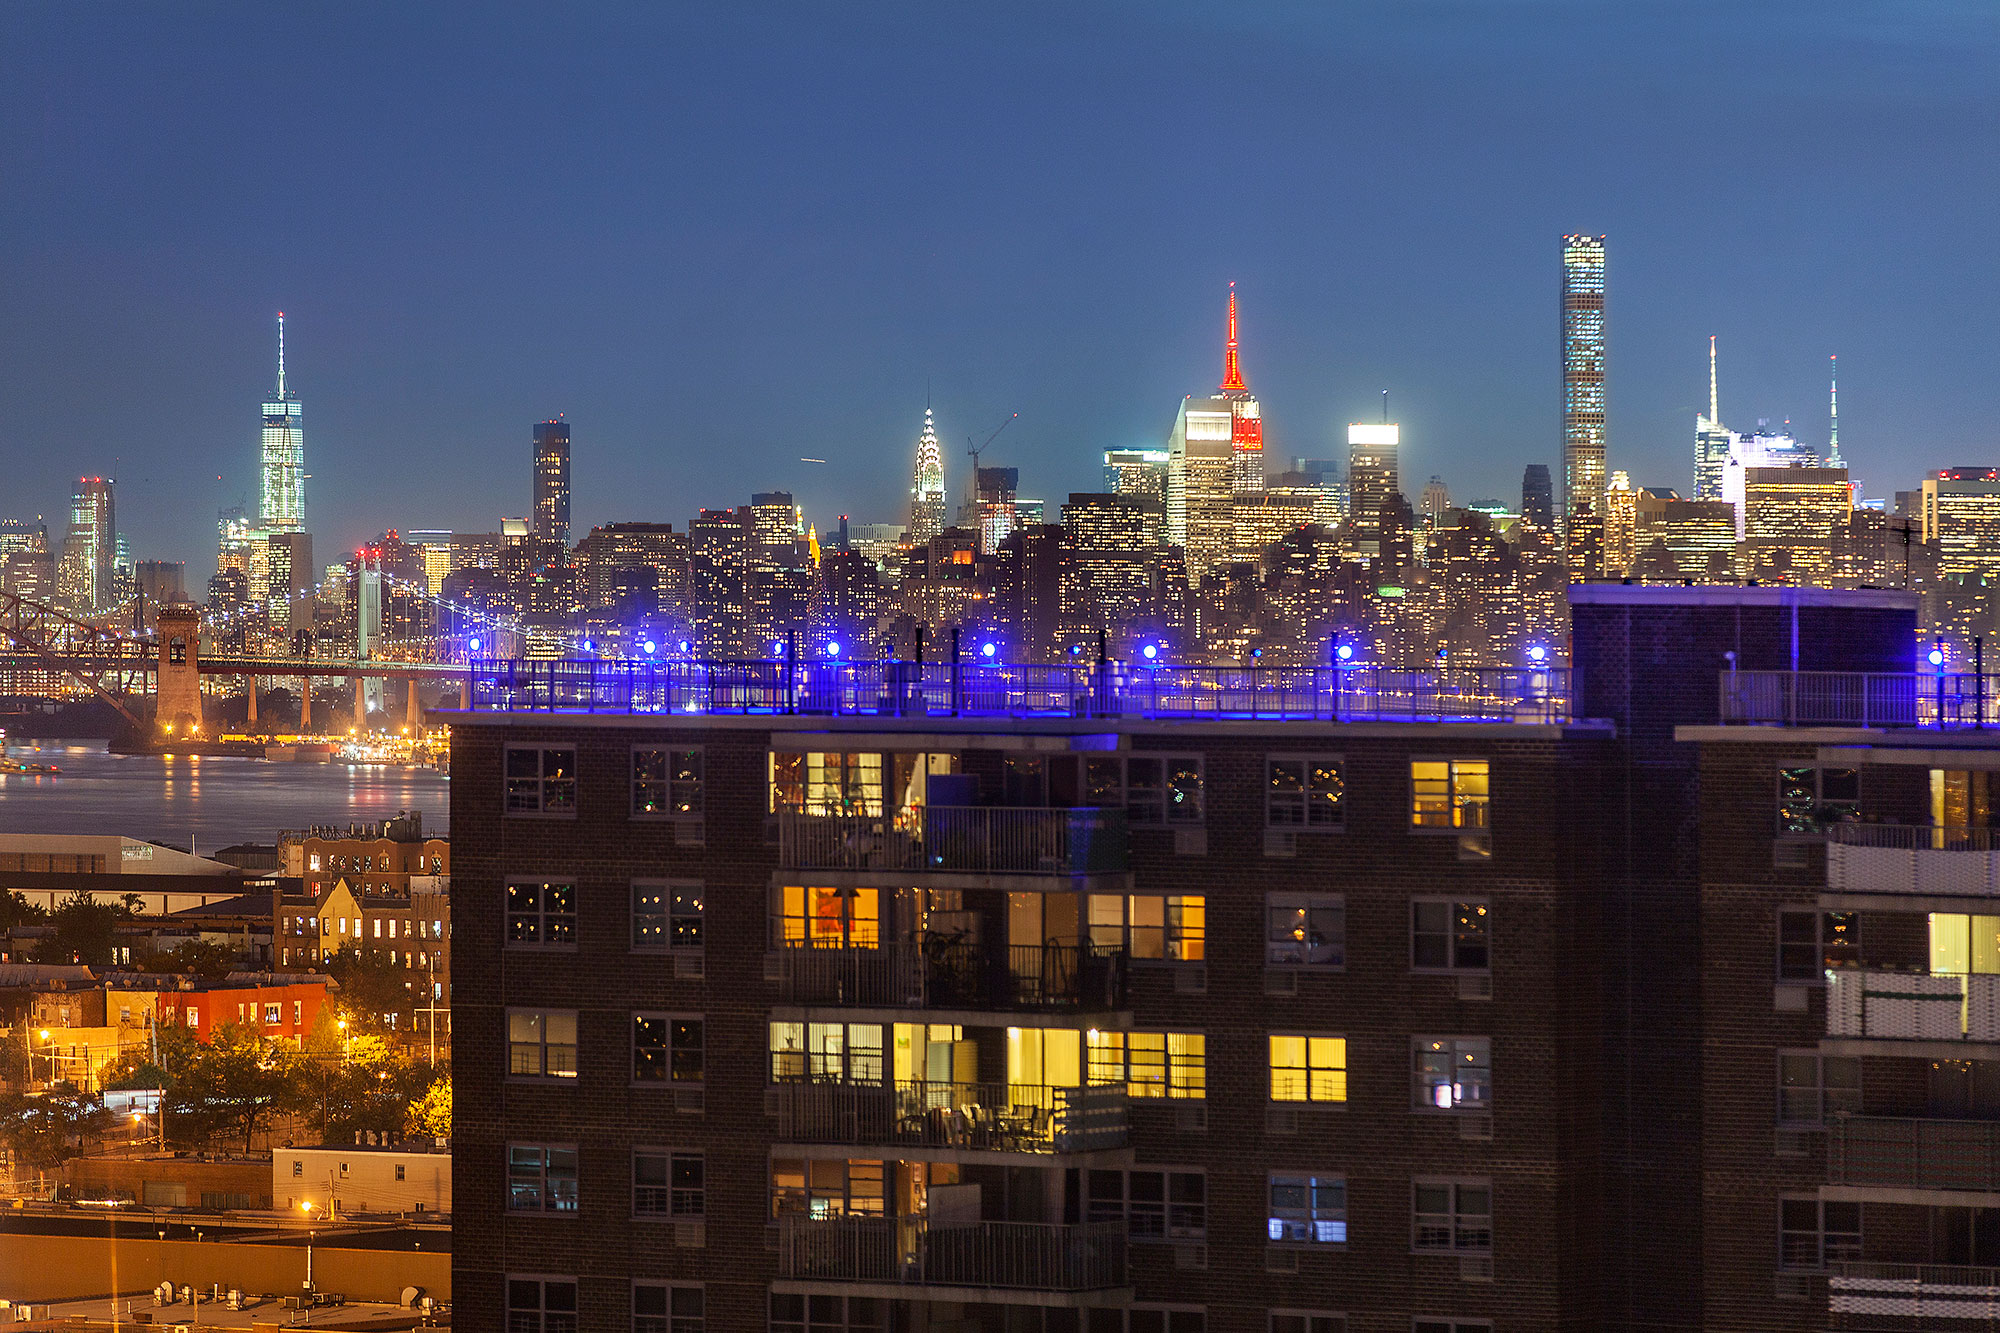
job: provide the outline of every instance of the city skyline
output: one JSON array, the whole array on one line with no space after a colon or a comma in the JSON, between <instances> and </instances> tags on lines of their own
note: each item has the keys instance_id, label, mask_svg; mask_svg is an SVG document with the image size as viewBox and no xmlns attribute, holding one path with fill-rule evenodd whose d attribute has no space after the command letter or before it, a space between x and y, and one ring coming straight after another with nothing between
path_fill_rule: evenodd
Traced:
<instances>
[{"instance_id":1,"label":"city skyline","mask_svg":"<svg viewBox=\"0 0 2000 1333\"><path fill-rule=\"evenodd\" d=\"M1549 236L1588 230L1615 246L1609 464L1641 485L1688 487L1687 426L1701 405L1698 340L1716 332L1731 349L1731 420L1822 424L1829 353L1849 362L1848 459L1872 495L1928 468L1984 461L1992 266L1977 262L1975 221L1992 212L1994 118L1981 69L1995 36L1973 11L1939 4L1900 9L1893 43L1877 42L1868 10L1767 7L1685 27L1654 6L1431 19L1371 12L1279 22L1271 11L1138 22L1093 15L1053 48L1021 17L913 22L890 10L841 35L870 77L832 81L821 25L718 19L684 94L660 95L650 55L667 34L645 18L545 32L495 27L386 118L366 105L375 50L296 15L265 24L137 18L111 43L94 20L55 11L18 13L16 44L46 55L5 94L9 177L37 206L10 215L9 443L0 457L24 513L55 514L79 472L117 477L135 553L201 562L216 509L256 503L255 447L240 405L267 383L269 317L287 310L299 392L314 403L315 533L327 553L367 540L389 523L482 530L530 505L511 457L523 423L565 413L578 431L574 525L677 515L758 489L789 489L810 515L897 522L907 501L911 423L928 379L949 475L962 474L964 439L1019 411L995 458L1046 499L1092 488L1103 448L1160 446L1172 424L1167 404L1211 377L1215 293L1237 280L1273 458L1338 454L1341 430L1393 390L1409 478L1442 475L1459 497L1511 496L1523 465L1560 463ZM591 75L591 98L472 130L452 115L531 50ZM1155 71L1190 38L1226 42L1286 94L1287 115L1217 87L1156 108ZM1175 164L1224 150L1254 221L1166 209ZM1726 97L1654 114L1695 51L1715 87L1756 86L1760 133L1745 140ZM500 200L524 179L562 191L579 232L557 241L547 208L501 224ZM307 163L308 207L242 196L272 160ZM132 63L143 52L209 81L208 101L182 106ZM170 181L128 158L162 133L205 147ZM424 50L448 20L424 14L380 34L391 49ZM1598 126L1595 144L1570 145L1556 127L1582 112ZM1689 210L1694 182L1705 194L1783 206ZM685 179L705 181L703 218L672 202ZM608 123L644 126L646 143L592 142ZM140 208L102 196L97 177L132 181ZM824 202L809 230L772 195ZM75 173L75 136L91 145L92 177ZM1580 49L1593 73L1552 77ZM750 97L710 97L717 78ZM1087 92L1067 75L1101 68Z\"/></svg>"}]
</instances>

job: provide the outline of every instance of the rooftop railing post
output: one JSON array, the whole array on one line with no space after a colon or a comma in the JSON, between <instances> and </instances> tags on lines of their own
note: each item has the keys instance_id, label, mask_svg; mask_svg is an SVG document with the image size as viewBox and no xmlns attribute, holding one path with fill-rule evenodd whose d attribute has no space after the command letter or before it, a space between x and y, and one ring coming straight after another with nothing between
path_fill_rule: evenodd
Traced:
<instances>
[{"instance_id":1,"label":"rooftop railing post","mask_svg":"<svg viewBox=\"0 0 2000 1333\"><path fill-rule=\"evenodd\" d=\"M1975 686L1974 701L1975 729L1983 729L1984 704L1983 635L1974 635L1974 664Z\"/></svg>"},{"instance_id":2,"label":"rooftop railing post","mask_svg":"<svg viewBox=\"0 0 2000 1333\"><path fill-rule=\"evenodd\" d=\"M950 689L951 693L950 712L952 716L958 716L960 711L961 664L960 659L960 628L955 624L951 630L950 640L951 644Z\"/></svg>"}]
</instances>

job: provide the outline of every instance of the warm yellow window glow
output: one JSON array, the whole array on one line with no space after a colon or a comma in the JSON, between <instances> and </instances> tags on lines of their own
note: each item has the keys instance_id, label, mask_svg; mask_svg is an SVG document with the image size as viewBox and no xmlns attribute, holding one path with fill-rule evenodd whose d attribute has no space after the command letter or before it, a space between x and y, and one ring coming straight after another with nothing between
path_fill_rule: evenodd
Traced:
<instances>
[{"instance_id":1,"label":"warm yellow window glow","mask_svg":"<svg viewBox=\"0 0 2000 1333\"><path fill-rule=\"evenodd\" d=\"M1295 1035L1270 1035L1269 1040L1270 1098L1275 1101L1345 1102L1347 1089L1346 1043L1344 1038Z\"/></svg>"}]
</instances>

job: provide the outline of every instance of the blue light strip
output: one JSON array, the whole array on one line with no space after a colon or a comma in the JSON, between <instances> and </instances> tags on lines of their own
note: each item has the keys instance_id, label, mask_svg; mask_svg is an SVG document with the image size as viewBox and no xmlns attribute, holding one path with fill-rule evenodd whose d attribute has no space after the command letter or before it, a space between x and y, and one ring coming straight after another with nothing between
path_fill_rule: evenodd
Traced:
<instances>
[{"instance_id":1,"label":"blue light strip","mask_svg":"<svg viewBox=\"0 0 2000 1333\"><path fill-rule=\"evenodd\" d=\"M472 712L734 715L756 714L876 717L1006 717L1258 720L1514 722L1540 724L1570 720L1568 669L1458 668L1414 673L1366 667L1317 668L1103 665L746 660L704 661L486 660L472 662Z\"/></svg>"}]
</instances>

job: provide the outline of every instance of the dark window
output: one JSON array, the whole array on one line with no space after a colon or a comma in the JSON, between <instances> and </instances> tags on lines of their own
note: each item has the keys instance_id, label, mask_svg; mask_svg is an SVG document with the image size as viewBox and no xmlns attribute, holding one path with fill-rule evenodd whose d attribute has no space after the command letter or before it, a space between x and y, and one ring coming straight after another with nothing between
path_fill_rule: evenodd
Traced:
<instances>
[{"instance_id":1,"label":"dark window","mask_svg":"<svg viewBox=\"0 0 2000 1333\"><path fill-rule=\"evenodd\" d=\"M1830 1263L1857 1261L1861 1256L1861 1205L1857 1202L1824 1201L1808 1198L1780 1200L1781 1242L1780 1267L1818 1269Z\"/></svg>"},{"instance_id":2,"label":"dark window","mask_svg":"<svg viewBox=\"0 0 2000 1333\"><path fill-rule=\"evenodd\" d=\"M1415 900L1412 904L1412 968L1420 970L1484 971L1490 968L1489 934L1491 918L1490 908L1486 902L1454 902L1446 900Z\"/></svg>"},{"instance_id":3,"label":"dark window","mask_svg":"<svg viewBox=\"0 0 2000 1333\"><path fill-rule=\"evenodd\" d=\"M702 1287L641 1282L634 1285L632 1333L704 1333L704 1292Z\"/></svg>"},{"instance_id":4,"label":"dark window","mask_svg":"<svg viewBox=\"0 0 2000 1333\"><path fill-rule=\"evenodd\" d=\"M699 1019L640 1014L634 1016L633 1039L633 1078L643 1082L694 1082L703 1079L703 1022Z\"/></svg>"},{"instance_id":5,"label":"dark window","mask_svg":"<svg viewBox=\"0 0 2000 1333\"><path fill-rule=\"evenodd\" d=\"M507 1333L575 1333L578 1328L577 1282L572 1278L510 1278L507 1285Z\"/></svg>"},{"instance_id":6,"label":"dark window","mask_svg":"<svg viewBox=\"0 0 2000 1333\"><path fill-rule=\"evenodd\" d=\"M1859 769L1813 766L1782 767L1778 772L1778 828L1780 833L1809 835L1821 832L1831 824L1853 821L1859 814L1860 782Z\"/></svg>"},{"instance_id":7,"label":"dark window","mask_svg":"<svg viewBox=\"0 0 2000 1333\"><path fill-rule=\"evenodd\" d=\"M700 819L704 810L703 787L704 755L700 749L641 749L633 751L632 790L632 813L636 816L663 816L685 819Z\"/></svg>"},{"instance_id":8,"label":"dark window","mask_svg":"<svg viewBox=\"0 0 2000 1333\"><path fill-rule=\"evenodd\" d=\"M1339 758L1274 757L1267 759L1266 806L1267 825L1278 828L1335 829L1344 825L1344 792L1343 763Z\"/></svg>"},{"instance_id":9,"label":"dark window","mask_svg":"<svg viewBox=\"0 0 2000 1333\"><path fill-rule=\"evenodd\" d=\"M577 1151L572 1147L515 1144L509 1147L509 1210L517 1212L574 1212L577 1208Z\"/></svg>"},{"instance_id":10,"label":"dark window","mask_svg":"<svg viewBox=\"0 0 2000 1333\"><path fill-rule=\"evenodd\" d=\"M552 882L509 883L506 890L507 943L509 947L569 947L575 944L575 890L572 884Z\"/></svg>"},{"instance_id":11,"label":"dark window","mask_svg":"<svg viewBox=\"0 0 2000 1333\"><path fill-rule=\"evenodd\" d=\"M1822 979L1826 968L1858 965L1859 959L1858 914L1851 912L1823 912L1807 909L1788 909L1779 911L1778 930L1778 975L1781 980L1816 981Z\"/></svg>"},{"instance_id":12,"label":"dark window","mask_svg":"<svg viewBox=\"0 0 2000 1333\"><path fill-rule=\"evenodd\" d=\"M702 1153L643 1148L633 1150L634 1216L697 1219L705 1215L704 1159Z\"/></svg>"},{"instance_id":13,"label":"dark window","mask_svg":"<svg viewBox=\"0 0 2000 1333\"><path fill-rule=\"evenodd\" d=\"M508 746L505 759L505 808L507 813L574 813L576 798L575 751L573 747L546 747Z\"/></svg>"},{"instance_id":14,"label":"dark window","mask_svg":"<svg viewBox=\"0 0 2000 1333\"><path fill-rule=\"evenodd\" d=\"M1483 1180L1423 1181L1413 1182L1413 1218L1412 1249L1422 1252L1490 1253L1492 1244L1492 1206L1490 1182Z\"/></svg>"}]
</instances>

